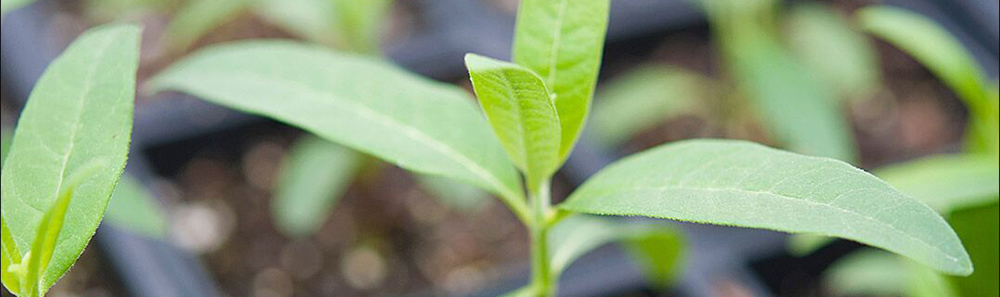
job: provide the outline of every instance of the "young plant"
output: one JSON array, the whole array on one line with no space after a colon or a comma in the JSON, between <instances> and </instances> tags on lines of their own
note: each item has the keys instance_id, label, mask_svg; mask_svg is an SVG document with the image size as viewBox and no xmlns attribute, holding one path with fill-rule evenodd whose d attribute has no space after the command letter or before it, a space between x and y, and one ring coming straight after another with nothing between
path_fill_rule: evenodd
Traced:
<instances>
[{"instance_id":1,"label":"young plant","mask_svg":"<svg viewBox=\"0 0 1000 297\"><path fill-rule=\"evenodd\" d=\"M561 204L552 203L551 178L570 154L586 121L600 64L610 4L608 0L570 1L524 0L518 13L513 64L471 54L465 58L486 121L462 89L426 80L372 58L328 51L322 48L283 41L244 42L207 49L171 67L151 82L152 91L180 90L212 102L294 125L321 137L383 159L413 171L441 176L478 186L498 196L529 229L532 239L532 283L512 296L554 297L561 269L603 241L625 239L647 244L613 221L584 215L638 216L833 236L857 241L904 255L939 271L957 275L970 275L974 269L959 239L941 217L925 205L901 193L876 177L836 160L792 154L742 141L698 140L665 145L615 163L593 177ZM637 232L651 236L663 228L639 228ZM591 232L598 229L585 222L595 222L613 231ZM659 236L657 242L680 242Z\"/></svg>"},{"instance_id":2,"label":"young plant","mask_svg":"<svg viewBox=\"0 0 1000 297\"><path fill-rule=\"evenodd\" d=\"M997 144L1000 139L998 115L1000 111L997 87L989 81L967 50L943 28L931 20L918 14L895 8L875 6L862 9L858 14L859 21L866 30L905 51L925 65L943 82L953 90L969 109L966 150L963 154L932 156L878 170L877 174L902 191L926 203L946 217L967 245L978 270L969 278L945 278L918 266L909 265L884 254L867 253L845 260L831 271L831 281L839 287L852 288L848 293L868 293L874 281L878 283L878 290L911 296L1000 296L1000 286L995 282L1000 275L1000 249L997 238L1000 197L1000 169ZM860 267L897 271L904 281L882 282L877 279L860 278L853 274ZM938 284L928 287L927 283Z\"/></svg>"},{"instance_id":3,"label":"young plant","mask_svg":"<svg viewBox=\"0 0 1000 297\"><path fill-rule=\"evenodd\" d=\"M19 119L9 153L2 169L2 253L3 265L1 273L4 286L14 295L32 297L43 296L71 267L87 245L101 221L126 162L131 136L136 73L138 65L139 28L126 25L96 28L81 36L50 66L37 83Z\"/></svg>"}]
</instances>

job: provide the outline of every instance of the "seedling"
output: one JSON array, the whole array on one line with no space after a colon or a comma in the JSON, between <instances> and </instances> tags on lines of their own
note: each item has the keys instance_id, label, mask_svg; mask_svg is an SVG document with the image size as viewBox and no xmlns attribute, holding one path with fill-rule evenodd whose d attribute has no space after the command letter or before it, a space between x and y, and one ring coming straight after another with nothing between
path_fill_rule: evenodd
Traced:
<instances>
[{"instance_id":1,"label":"seedling","mask_svg":"<svg viewBox=\"0 0 1000 297\"><path fill-rule=\"evenodd\" d=\"M608 239L634 239L654 234L671 234L662 228L630 228L592 215L638 216L833 236L857 241L900 254L942 272L957 275L972 274L972 263L957 236L939 215L923 204L899 192L876 177L837 160L793 154L742 141L696 140L665 145L627 158L604 169L563 202L555 205L550 192L551 178L572 151L587 118L601 60L610 1L555 1L525 0L519 9L512 63L474 55L465 58L486 121L463 90L415 76L379 60L286 41L256 41L213 47L183 60L155 78L150 85L152 91L177 90L193 94L211 102L282 121L322 137L417 172L437 175L478 186L498 196L531 231L533 275L531 284L513 296L554 297L559 274L575 258ZM634 232L589 232L595 228L587 221L615 230L639 230ZM566 237L561 230L576 230Z\"/></svg>"},{"instance_id":2,"label":"seedling","mask_svg":"<svg viewBox=\"0 0 1000 297\"><path fill-rule=\"evenodd\" d=\"M2 180L2 280L5 287L14 295L32 297L43 296L68 270L81 254L102 220L110 198L125 165L131 136L136 71L138 66L139 28L125 25L96 28L86 33L70 46L45 72L34 89L19 119L9 153L3 164Z\"/></svg>"}]
</instances>

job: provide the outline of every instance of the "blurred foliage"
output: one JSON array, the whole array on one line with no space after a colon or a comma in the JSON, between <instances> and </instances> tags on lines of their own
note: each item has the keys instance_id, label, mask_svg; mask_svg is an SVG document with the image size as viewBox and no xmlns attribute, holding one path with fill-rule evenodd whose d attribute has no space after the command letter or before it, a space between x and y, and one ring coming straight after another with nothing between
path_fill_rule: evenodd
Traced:
<instances>
[{"instance_id":1,"label":"blurred foliage","mask_svg":"<svg viewBox=\"0 0 1000 297\"><path fill-rule=\"evenodd\" d=\"M797 57L821 78L835 87L842 98L853 100L862 100L870 98L881 88L881 75L875 50L869 39L852 25L848 17L840 13L831 7L815 3L804 3L790 7L786 24L786 34L789 46Z\"/></svg>"},{"instance_id":2,"label":"blurred foliage","mask_svg":"<svg viewBox=\"0 0 1000 297\"><path fill-rule=\"evenodd\" d=\"M592 125L595 141L606 148L620 147L634 135L662 124L674 117L688 113L703 114L706 107L702 100L710 95L712 86L717 83L699 75L681 69L665 67L645 67L623 75L608 83L598 92L593 111Z\"/></svg>"},{"instance_id":3,"label":"blurred foliage","mask_svg":"<svg viewBox=\"0 0 1000 297\"><path fill-rule=\"evenodd\" d=\"M106 222L129 231L135 234L155 239L165 239L168 228L166 216L161 210L152 194L139 182L127 176L123 176L119 182L113 194L105 217Z\"/></svg>"},{"instance_id":4,"label":"blurred foliage","mask_svg":"<svg viewBox=\"0 0 1000 297\"><path fill-rule=\"evenodd\" d=\"M5 16L9 12L22 7L31 4L37 0L3 0L0 4L0 16Z\"/></svg>"},{"instance_id":5,"label":"blurred foliage","mask_svg":"<svg viewBox=\"0 0 1000 297\"><path fill-rule=\"evenodd\" d=\"M12 142L10 141L12 136L10 132L6 130L2 130L4 131L0 131L0 166L2 166L4 160L5 160Z\"/></svg>"},{"instance_id":6,"label":"blurred foliage","mask_svg":"<svg viewBox=\"0 0 1000 297\"><path fill-rule=\"evenodd\" d=\"M330 212L347 189L364 163L362 155L350 149L314 136L305 136L292 146L282 163L272 205L276 225L281 232L291 237L305 237L310 236L319 230Z\"/></svg>"}]
</instances>

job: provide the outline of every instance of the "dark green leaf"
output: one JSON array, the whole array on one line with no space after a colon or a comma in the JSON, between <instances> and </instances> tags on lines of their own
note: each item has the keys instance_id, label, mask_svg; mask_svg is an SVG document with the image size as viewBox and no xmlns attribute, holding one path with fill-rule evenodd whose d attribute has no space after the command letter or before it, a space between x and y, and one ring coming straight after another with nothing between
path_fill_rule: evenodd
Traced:
<instances>
[{"instance_id":1,"label":"dark green leaf","mask_svg":"<svg viewBox=\"0 0 1000 297\"><path fill-rule=\"evenodd\" d=\"M954 277L952 279L958 292L964 297L974 297L978 296L989 297L1000 296L1000 285L997 280L1000 279L1000 204L995 203L988 206L962 210L951 214L949 221L965 244L976 266L976 272L968 278Z\"/></svg>"},{"instance_id":2,"label":"dark green leaf","mask_svg":"<svg viewBox=\"0 0 1000 297\"><path fill-rule=\"evenodd\" d=\"M930 208L916 200L898 192L886 183L871 175L842 162L824 158L802 156L740 141L698 140L666 145L628 158L605 169L581 187L562 207L566 210L585 213L611 215L636 215L685 221L824 235L854 240L901 254L946 273L964 275L972 274L972 264L960 241L943 219Z\"/></svg>"}]
</instances>

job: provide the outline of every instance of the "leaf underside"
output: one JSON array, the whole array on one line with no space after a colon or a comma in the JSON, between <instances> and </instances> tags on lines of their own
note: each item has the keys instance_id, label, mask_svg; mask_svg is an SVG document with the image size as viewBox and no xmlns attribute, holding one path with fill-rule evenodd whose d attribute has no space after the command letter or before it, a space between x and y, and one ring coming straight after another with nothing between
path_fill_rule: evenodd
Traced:
<instances>
[{"instance_id":1,"label":"leaf underside","mask_svg":"<svg viewBox=\"0 0 1000 297\"><path fill-rule=\"evenodd\" d=\"M974 271L968 255L954 232L942 218L927 206L898 192L886 183L871 175L842 162L823 158L801 156L739 141L698 140L666 145L626 159L602 171L575 193L561 207L569 211L607 215L644 216L684 221L765 229L797 233L809 233L850 239L901 254L946 273L966 276Z\"/></svg>"}]
</instances>

